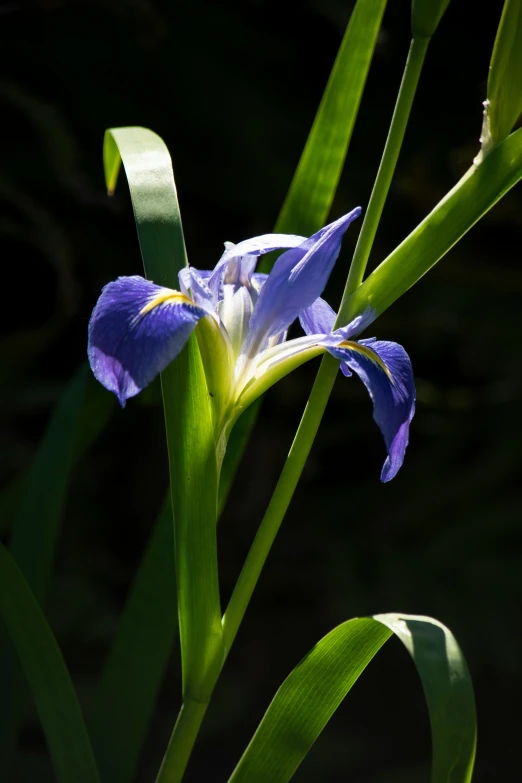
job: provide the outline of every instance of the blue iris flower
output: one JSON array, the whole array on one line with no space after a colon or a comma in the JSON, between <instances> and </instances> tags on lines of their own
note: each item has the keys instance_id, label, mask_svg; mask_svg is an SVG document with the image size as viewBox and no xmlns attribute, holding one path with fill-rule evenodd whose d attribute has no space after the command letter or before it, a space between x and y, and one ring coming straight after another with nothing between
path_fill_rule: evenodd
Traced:
<instances>
[{"instance_id":1,"label":"blue iris flower","mask_svg":"<svg viewBox=\"0 0 522 783\"><path fill-rule=\"evenodd\" d=\"M105 286L90 319L88 356L95 377L125 405L126 400L140 392L179 354L194 329L197 336L212 402L217 450L223 454L229 432L242 411L274 383L307 360L327 351L340 360L344 376L359 375L373 400L375 420L382 432L388 454L381 473L381 481L390 481L402 465L415 405L415 390L410 359L399 344L374 339L353 339L374 320L375 314L370 308L345 326L334 330L335 312L320 297L340 251L343 234L361 210L356 209L307 238L293 235L269 234L225 246L225 252L213 270L198 270L188 265L179 274L180 291L161 287L139 276L121 277ZM254 272L259 255L285 248L269 275ZM298 317L306 336L287 341L287 330Z\"/></svg>"}]
</instances>

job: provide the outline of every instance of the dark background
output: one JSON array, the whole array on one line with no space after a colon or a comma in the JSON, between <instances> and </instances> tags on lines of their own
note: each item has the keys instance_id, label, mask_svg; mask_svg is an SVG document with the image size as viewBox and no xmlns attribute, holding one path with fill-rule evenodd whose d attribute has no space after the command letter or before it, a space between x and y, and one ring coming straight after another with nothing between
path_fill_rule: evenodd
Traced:
<instances>
[{"instance_id":1,"label":"dark background","mask_svg":"<svg viewBox=\"0 0 522 783\"><path fill-rule=\"evenodd\" d=\"M140 255L125 181L111 201L105 195L100 159L104 128L139 123L162 135L173 155L189 257L194 266L213 267L224 243L270 231L299 157L353 4L342 0L309 0L303 3L140 0L2 0L0 99L3 141L0 168L3 339L0 348L0 477L7 488L27 469L60 391L85 357L87 321L102 285L120 274L140 273ZM476 781L512 779L519 766L521 675L521 402L521 191L516 187L429 274L377 321L375 335L403 343L412 358L419 401L404 467L392 484L378 483L385 452L362 383L339 378L311 456L221 680L186 780L225 782L281 680L316 641L338 623L353 616L390 611L431 614L450 626L464 649L476 689L479 729ZM113 415L103 433L75 469L59 544L47 612L87 707L132 578L168 485L159 391L156 387ZM469 166L477 151L489 59L502 4L453 1L432 43L395 178L370 263L374 267L403 239ZM295 776L300 781L408 782L428 780L429 728L420 685L406 653L391 641L357 684ZM220 565L224 596L228 595L280 472L318 365L313 361L270 390L219 529ZM368 203L410 40L408 2L390 1L332 217ZM137 780L152 781L179 704L178 662L173 659L160 698ZM21 780L46 780L45 748L35 717L28 716L20 741ZM337 306L358 228L351 229L325 296Z\"/></svg>"}]
</instances>

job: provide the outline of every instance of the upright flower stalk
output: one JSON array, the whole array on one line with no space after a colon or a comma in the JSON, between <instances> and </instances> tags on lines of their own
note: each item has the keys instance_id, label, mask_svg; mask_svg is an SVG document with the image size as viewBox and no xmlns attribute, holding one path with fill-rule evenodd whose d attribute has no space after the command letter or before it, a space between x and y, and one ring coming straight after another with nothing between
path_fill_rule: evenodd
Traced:
<instances>
[{"instance_id":1,"label":"upright flower stalk","mask_svg":"<svg viewBox=\"0 0 522 783\"><path fill-rule=\"evenodd\" d=\"M184 701L158 779L162 783L180 782L216 681L307 458L340 364L343 375L358 374L373 400L374 417L384 437L387 454L380 480L392 480L402 465L416 400L410 360L401 346L373 338L355 339L376 317L372 307L346 318L348 296L360 284L399 151L428 42L413 42L383 158L338 316L320 297L339 253L344 232L361 211L356 209L307 238L290 235L265 235L233 245L227 242L225 252L213 270L199 270L187 265L179 274L179 289L165 287L139 277L122 277L104 288L89 324L89 357L95 377L125 405L161 372L166 380L180 370L174 360L188 343L188 363L198 375L204 372L205 384L199 386L193 399L185 389L184 398L193 424L183 430L198 439L198 458L191 461L190 437L186 444L188 458L185 465L183 450L173 450L182 461L170 464L174 506L178 519L175 525L183 667ZM206 589L207 575L202 570L205 563L212 563L211 583L217 586L215 527L218 478L230 431L240 414L270 386L304 361L326 352L290 454L221 623L216 621L219 611L219 587L210 590L207 602L191 603ZM284 250L269 276L255 272L258 257L278 248ZM168 434L173 432L178 414L175 399L166 398L165 407ZM298 318L306 335L288 341L288 329ZM202 509L193 501L199 491L205 498ZM176 481L185 482L176 501ZM188 620L199 611L202 622Z\"/></svg>"},{"instance_id":2,"label":"upright flower stalk","mask_svg":"<svg viewBox=\"0 0 522 783\"><path fill-rule=\"evenodd\" d=\"M340 251L343 235L361 210L356 209L307 238L288 235L264 235L234 245L227 243L225 252L213 270L198 270L187 265L179 274L179 290L169 289L137 276L119 278L104 288L90 320L88 354L95 377L118 397L122 407L162 372L168 438L177 437L176 419L187 440L169 447L174 516L183 679L183 704L157 781L173 783L180 780L213 690L259 572L260 558L249 573L250 554L228 610L220 623L215 530L219 470L231 428L243 410L275 382L308 359L325 352L340 361L344 376L359 375L373 400L375 420L383 433L387 454L380 479L392 480L402 465L415 406L415 392L410 360L401 345L372 338L355 339L375 318L369 307L345 326L335 329L336 314L320 296ZM285 249L269 276L255 273L257 257L280 247ZM297 318L306 335L288 341L288 329ZM182 412L166 389L177 388L185 402ZM189 389L190 377L204 371L206 382ZM173 362L188 342L184 363ZM253 553L262 551L263 560L269 550L254 546ZM271 535L264 537L264 545L271 543ZM244 591L245 575L250 587ZM280 517L280 505L274 518Z\"/></svg>"}]
</instances>

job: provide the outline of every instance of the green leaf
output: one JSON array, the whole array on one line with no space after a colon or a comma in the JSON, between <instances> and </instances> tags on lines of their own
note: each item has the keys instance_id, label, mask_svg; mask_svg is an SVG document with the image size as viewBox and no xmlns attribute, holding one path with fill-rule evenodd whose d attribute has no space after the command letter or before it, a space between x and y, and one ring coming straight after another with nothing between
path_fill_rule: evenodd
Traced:
<instances>
[{"instance_id":1,"label":"green leaf","mask_svg":"<svg viewBox=\"0 0 522 783\"><path fill-rule=\"evenodd\" d=\"M68 486L75 460L83 453L100 432L114 406L114 401L105 394L99 395L99 385L93 380L88 364L83 364L66 387L57 405L45 434L23 483L19 505L14 517L9 549L39 601L43 603L46 595L60 523L62 517Z\"/></svg>"},{"instance_id":2,"label":"green leaf","mask_svg":"<svg viewBox=\"0 0 522 783\"><path fill-rule=\"evenodd\" d=\"M137 127L126 127L106 130L104 141L103 155L106 184L110 196L114 193L122 160L126 171L144 266L147 276L159 285L177 289L178 285L177 273L186 263L186 253L180 214L170 155L164 141L149 129Z\"/></svg>"},{"instance_id":3,"label":"green leaf","mask_svg":"<svg viewBox=\"0 0 522 783\"><path fill-rule=\"evenodd\" d=\"M474 165L434 209L414 230L372 273L348 300L347 315L348 320L370 305L379 314L385 310L413 285L464 236L467 231L511 188L522 178L522 128L496 147L478 164Z\"/></svg>"},{"instance_id":4,"label":"green leaf","mask_svg":"<svg viewBox=\"0 0 522 783\"><path fill-rule=\"evenodd\" d=\"M149 543L143 557L117 628L114 640L99 683L96 689L88 718L92 743L103 780L113 780L119 783L131 783L146 736L156 699L175 640L177 625L175 610L176 593L175 576L172 566L173 541L172 510L169 496L156 523Z\"/></svg>"},{"instance_id":5,"label":"green leaf","mask_svg":"<svg viewBox=\"0 0 522 783\"><path fill-rule=\"evenodd\" d=\"M487 95L488 101L485 113L485 125L482 137L484 152L488 152L488 146L494 146L506 138L522 114L522 0L505 0L503 11L496 37L489 70Z\"/></svg>"},{"instance_id":6,"label":"green leaf","mask_svg":"<svg viewBox=\"0 0 522 783\"><path fill-rule=\"evenodd\" d=\"M45 602L71 474L75 463L99 434L114 407L113 399L101 391L85 362L80 368L64 390L26 476L16 486L16 503L13 516L9 549L41 605ZM2 695L2 709L0 713L0 753L4 766L12 762L14 746L25 704L25 686L23 674L10 641L0 636L0 691Z\"/></svg>"},{"instance_id":7,"label":"green leaf","mask_svg":"<svg viewBox=\"0 0 522 783\"><path fill-rule=\"evenodd\" d=\"M161 375L165 415L174 521L178 605L184 696L197 701L207 701L223 659L221 617L217 565L216 531L218 474L211 405L197 342L194 334L183 351ZM185 247L171 160L164 142L155 134L145 128L120 128L106 131L104 147L104 163L108 192L114 191L121 158L127 175L145 270L148 277L158 283L175 289L178 285L177 273L186 262Z\"/></svg>"},{"instance_id":8,"label":"green leaf","mask_svg":"<svg viewBox=\"0 0 522 783\"><path fill-rule=\"evenodd\" d=\"M95 762L76 695L59 648L34 596L12 557L0 544L0 611L19 656L36 704L43 727L58 783L95 783L99 780Z\"/></svg>"},{"instance_id":9,"label":"green leaf","mask_svg":"<svg viewBox=\"0 0 522 783\"><path fill-rule=\"evenodd\" d=\"M387 0L358 0L353 11L310 132L275 228L278 233L293 233L309 236L323 226L326 222L340 178L367 77Z\"/></svg>"},{"instance_id":10,"label":"green leaf","mask_svg":"<svg viewBox=\"0 0 522 783\"><path fill-rule=\"evenodd\" d=\"M476 724L473 691L466 664L454 638L447 628L431 618L407 615L387 614L344 622L322 639L297 666L279 688L256 732L228 783L260 783L269 780L273 783L285 783L290 779L337 708L366 667L393 632L406 647L415 664L425 692L430 717L433 749L432 783L468 783L471 779L476 743Z\"/></svg>"},{"instance_id":11,"label":"green leaf","mask_svg":"<svg viewBox=\"0 0 522 783\"><path fill-rule=\"evenodd\" d=\"M449 4L450 0L412 0L412 34L414 38L430 38L434 33L439 23Z\"/></svg>"},{"instance_id":12,"label":"green leaf","mask_svg":"<svg viewBox=\"0 0 522 783\"><path fill-rule=\"evenodd\" d=\"M294 233L309 236L325 225L337 189L363 92L387 0L358 0L353 11L309 135L274 230L281 233ZM222 469L219 490L221 510L225 502L262 402L258 400L243 413L232 431ZM266 256L258 268L268 272L272 264Z\"/></svg>"}]
</instances>

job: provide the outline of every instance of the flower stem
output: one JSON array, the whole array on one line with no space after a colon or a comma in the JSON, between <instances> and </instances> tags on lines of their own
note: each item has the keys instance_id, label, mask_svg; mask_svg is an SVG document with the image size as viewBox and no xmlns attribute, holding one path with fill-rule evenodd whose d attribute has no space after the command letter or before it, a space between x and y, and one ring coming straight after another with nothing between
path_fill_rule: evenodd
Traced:
<instances>
[{"instance_id":1,"label":"flower stem","mask_svg":"<svg viewBox=\"0 0 522 783\"><path fill-rule=\"evenodd\" d=\"M336 325L341 326L350 321L354 314L347 311L346 303L349 296L361 285L380 219L395 169L405 132L418 82L429 42L430 38L414 38L411 43L399 92L386 143L378 172L358 240L343 295Z\"/></svg>"},{"instance_id":2,"label":"flower stem","mask_svg":"<svg viewBox=\"0 0 522 783\"><path fill-rule=\"evenodd\" d=\"M250 550L223 618L222 627L225 652L230 650L265 562L291 500L312 446L337 375L339 362L329 355L325 355L315 380L308 402L278 483ZM353 260L339 312L337 326L345 323L356 314L348 312L347 299L361 283L398 157L429 39L418 39L412 41L387 141ZM180 783L209 702L186 699L178 716L156 783ZM220 673L216 672L209 687L210 693Z\"/></svg>"},{"instance_id":3,"label":"flower stem","mask_svg":"<svg viewBox=\"0 0 522 783\"><path fill-rule=\"evenodd\" d=\"M179 783L182 779L194 744L207 708L209 704L187 699L182 706L173 730L160 770L156 779L156 783Z\"/></svg>"},{"instance_id":4,"label":"flower stem","mask_svg":"<svg viewBox=\"0 0 522 783\"><path fill-rule=\"evenodd\" d=\"M329 355L325 355L315 381L301 421L276 488L249 552L223 618L223 639L227 654L233 642L264 564L295 490L314 440L336 377L339 363Z\"/></svg>"},{"instance_id":5,"label":"flower stem","mask_svg":"<svg viewBox=\"0 0 522 783\"><path fill-rule=\"evenodd\" d=\"M324 355L301 421L276 488L254 540L223 618L223 639L227 654L233 642L273 542L289 505L314 441L338 372L339 362L329 355ZM336 325L342 325L358 314L350 313L346 304L348 298L361 283L399 154L429 40L421 38L412 40L385 148L347 281Z\"/></svg>"}]
</instances>

